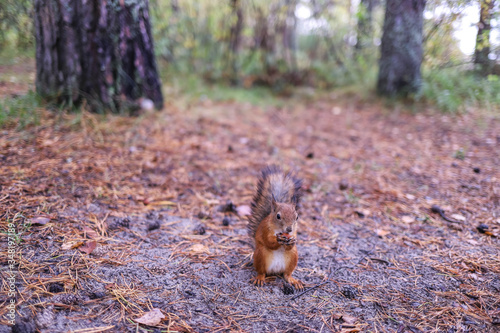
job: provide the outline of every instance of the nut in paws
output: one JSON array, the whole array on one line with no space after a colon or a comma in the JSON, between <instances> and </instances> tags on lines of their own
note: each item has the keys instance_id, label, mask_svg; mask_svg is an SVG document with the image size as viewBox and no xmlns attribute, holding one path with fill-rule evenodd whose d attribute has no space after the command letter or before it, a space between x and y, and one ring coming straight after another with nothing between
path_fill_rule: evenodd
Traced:
<instances>
[{"instance_id":1,"label":"nut in paws","mask_svg":"<svg viewBox=\"0 0 500 333\"><path fill-rule=\"evenodd\" d=\"M296 238L291 236L292 235L287 234L279 233L281 234L277 234L277 242L282 245L292 245L296 243Z\"/></svg>"}]
</instances>

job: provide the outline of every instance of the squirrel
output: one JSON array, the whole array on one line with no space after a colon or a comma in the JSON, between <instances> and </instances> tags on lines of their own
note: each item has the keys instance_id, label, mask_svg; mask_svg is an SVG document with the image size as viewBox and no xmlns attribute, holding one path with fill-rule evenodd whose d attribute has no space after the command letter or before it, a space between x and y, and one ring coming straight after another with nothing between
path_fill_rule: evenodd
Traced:
<instances>
[{"instance_id":1,"label":"squirrel","mask_svg":"<svg viewBox=\"0 0 500 333\"><path fill-rule=\"evenodd\" d=\"M297 178L292 173L284 173L278 166L272 165L263 169L257 185L257 189L253 199L248 225L249 236L254 239L254 252L253 257L254 267L258 275L250 280L257 286L264 286L266 275L277 274L282 274L285 280L299 290L303 290L304 284L291 276L298 263L298 253L296 245L297 227L299 202L302 194L301 192L302 180Z\"/></svg>"}]
</instances>

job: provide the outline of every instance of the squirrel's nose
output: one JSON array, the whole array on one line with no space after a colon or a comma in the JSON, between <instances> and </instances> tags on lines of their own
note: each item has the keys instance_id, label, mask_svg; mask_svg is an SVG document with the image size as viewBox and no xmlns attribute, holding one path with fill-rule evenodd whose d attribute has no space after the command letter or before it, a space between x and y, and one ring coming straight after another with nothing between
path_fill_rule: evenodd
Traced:
<instances>
[{"instance_id":1,"label":"squirrel's nose","mask_svg":"<svg viewBox=\"0 0 500 333\"><path fill-rule=\"evenodd\" d=\"M288 233L292 232L292 226L291 228L290 226L286 228L286 232Z\"/></svg>"}]
</instances>

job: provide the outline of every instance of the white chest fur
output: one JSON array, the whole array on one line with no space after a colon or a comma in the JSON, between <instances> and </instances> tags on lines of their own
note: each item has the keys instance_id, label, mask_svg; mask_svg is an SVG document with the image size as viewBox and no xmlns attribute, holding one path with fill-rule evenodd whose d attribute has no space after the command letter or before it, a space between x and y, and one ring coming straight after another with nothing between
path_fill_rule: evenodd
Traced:
<instances>
[{"instance_id":1,"label":"white chest fur","mask_svg":"<svg viewBox=\"0 0 500 333\"><path fill-rule=\"evenodd\" d=\"M285 271L286 265L286 261L285 250L283 246L278 249L273 251L272 250L272 255L268 264L267 270L266 274L277 274L282 273Z\"/></svg>"}]
</instances>

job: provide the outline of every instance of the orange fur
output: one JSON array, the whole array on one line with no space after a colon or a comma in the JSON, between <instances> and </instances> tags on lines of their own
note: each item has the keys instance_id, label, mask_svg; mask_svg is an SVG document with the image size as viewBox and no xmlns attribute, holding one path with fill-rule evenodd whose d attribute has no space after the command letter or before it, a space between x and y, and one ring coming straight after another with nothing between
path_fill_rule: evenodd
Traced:
<instances>
[{"instance_id":1,"label":"orange fur","mask_svg":"<svg viewBox=\"0 0 500 333\"><path fill-rule=\"evenodd\" d=\"M265 282L266 275L277 274L283 274L284 279L298 289L303 289L303 284L291 276L297 265L298 255L296 244L298 212L299 203L301 196L301 180L296 178L290 173L285 173L277 166L269 166L264 168L257 184L257 189L252 204L252 213L249 219L248 230L254 241L255 249L253 258L257 276L252 279L252 283L261 287Z\"/></svg>"},{"instance_id":2,"label":"orange fur","mask_svg":"<svg viewBox=\"0 0 500 333\"><path fill-rule=\"evenodd\" d=\"M273 202L273 208L270 214L262 220L257 229L255 235L254 267L257 272L257 276L251 280L256 286L262 286L265 282L266 275L277 274L283 274L284 279L291 284L297 289L302 290L304 286L302 282L296 279L291 276L297 265L298 259L298 252L295 243L297 232L296 224L297 216L294 205ZM282 223L277 223L275 216L279 212ZM290 228L293 230L286 230Z\"/></svg>"}]
</instances>

